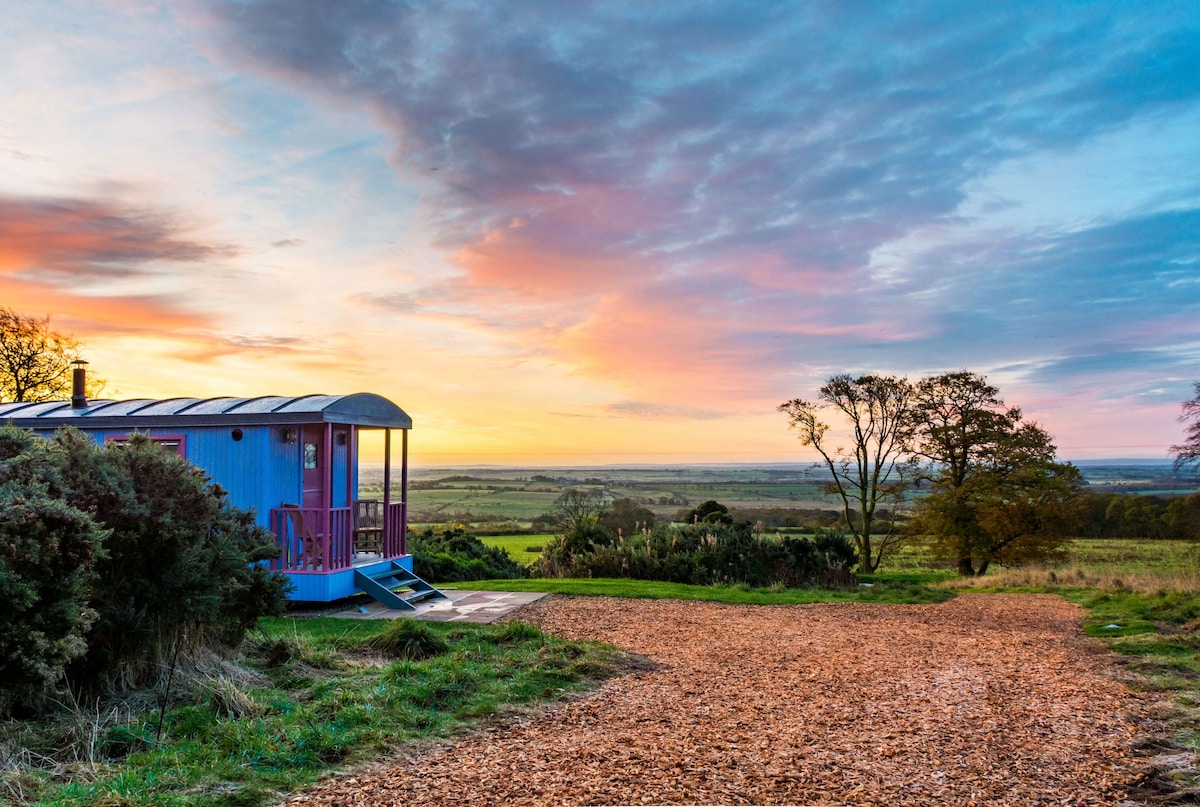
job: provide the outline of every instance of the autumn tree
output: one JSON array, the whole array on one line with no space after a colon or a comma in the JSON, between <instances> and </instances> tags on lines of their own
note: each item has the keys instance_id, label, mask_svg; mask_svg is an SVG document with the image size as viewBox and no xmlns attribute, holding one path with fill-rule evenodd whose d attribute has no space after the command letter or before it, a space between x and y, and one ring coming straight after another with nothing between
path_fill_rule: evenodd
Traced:
<instances>
[{"instance_id":1,"label":"autumn tree","mask_svg":"<svg viewBox=\"0 0 1200 807\"><path fill-rule=\"evenodd\" d=\"M871 535L880 503L899 502L908 483L906 461L913 434L913 387L905 377L866 375L856 378L843 374L831 377L820 389L814 401L796 398L777 407L788 416L791 427L797 430L802 444L813 447L820 455L833 478L829 489L841 499L843 518L858 550L860 569L869 573L875 571L887 551L897 545L901 538L890 521L887 531L876 539ZM823 419L831 413L849 432L848 442L843 444L831 432L831 425Z\"/></svg>"},{"instance_id":2,"label":"autumn tree","mask_svg":"<svg viewBox=\"0 0 1200 807\"><path fill-rule=\"evenodd\" d=\"M1187 424L1185 428L1185 441L1179 445L1172 445L1170 451L1175 457L1175 470L1178 471L1184 468L1200 465L1200 382L1196 382L1194 386L1194 394L1192 398L1182 403L1182 410L1179 420Z\"/></svg>"},{"instance_id":3,"label":"autumn tree","mask_svg":"<svg viewBox=\"0 0 1200 807\"><path fill-rule=\"evenodd\" d=\"M1055 448L1049 434L1035 423L1025 421L1019 407L1006 407L996 388L980 375L962 370L924 379L916 385L913 407L915 419L914 456L924 461L932 483L931 494L917 502L909 530L927 536L936 553L955 560L960 576L982 575L992 563L1011 565L1049 559L1070 536L1082 518L1084 506L1076 491L1082 479L1073 466L1055 461Z\"/></svg>"}]
</instances>

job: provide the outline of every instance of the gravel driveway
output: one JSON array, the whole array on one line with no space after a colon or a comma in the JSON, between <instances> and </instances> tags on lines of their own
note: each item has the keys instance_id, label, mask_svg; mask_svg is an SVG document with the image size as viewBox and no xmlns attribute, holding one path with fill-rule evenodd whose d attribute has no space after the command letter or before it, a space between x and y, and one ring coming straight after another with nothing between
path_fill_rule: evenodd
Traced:
<instances>
[{"instance_id":1,"label":"gravel driveway","mask_svg":"<svg viewBox=\"0 0 1200 807\"><path fill-rule=\"evenodd\" d=\"M472 734L370 773L349 774L290 799L289 804L452 805L757 804L999 805L1124 804L1122 785L1138 765L1130 750L1144 704L1112 675L1112 658L1082 635L1080 608L1050 595L964 595L944 604L906 606L849 604L759 607L665 601L551 597L522 609L516 616L561 636L602 640L647 656L656 666L609 682L596 693L537 713L529 719Z\"/></svg>"}]
</instances>

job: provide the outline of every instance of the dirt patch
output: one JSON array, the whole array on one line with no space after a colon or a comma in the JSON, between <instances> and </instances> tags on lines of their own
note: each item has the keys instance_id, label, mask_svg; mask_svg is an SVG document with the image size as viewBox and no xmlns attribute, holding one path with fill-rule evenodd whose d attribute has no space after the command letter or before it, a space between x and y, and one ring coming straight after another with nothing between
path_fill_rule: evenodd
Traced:
<instances>
[{"instance_id":1,"label":"dirt patch","mask_svg":"<svg viewBox=\"0 0 1200 807\"><path fill-rule=\"evenodd\" d=\"M290 799L288 804L337 805L870 804L902 805L969 804L1043 805L1133 804L1124 792L1139 764L1132 749L1144 708L1137 696L1113 677L1110 656L1081 634L1081 609L1049 595L966 595L940 605L904 606L845 604L761 607L682 602L553 597L523 608L518 617L557 635L605 641L645 655L658 666L613 681L591 696L557 705L515 725L500 726L424 752L385 770L341 778Z\"/></svg>"}]
</instances>

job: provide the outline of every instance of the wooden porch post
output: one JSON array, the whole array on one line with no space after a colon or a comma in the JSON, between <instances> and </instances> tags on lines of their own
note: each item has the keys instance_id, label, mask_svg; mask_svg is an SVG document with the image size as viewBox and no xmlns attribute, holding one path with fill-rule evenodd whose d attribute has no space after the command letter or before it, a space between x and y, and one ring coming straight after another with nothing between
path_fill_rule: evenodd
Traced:
<instances>
[{"instance_id":1,"label":"wooden porch post","mask_svg":"<svg viewBox=\"0 0 1200 807\"><path fill-rule=\"evenodd\" d=\"M333 435L331 423L325 423L323 434L324 480L323 489L323 533L325 544L323 556L328 571L333 545L331 526L332 491L333 483Z\"/></svg>"},{"instance_id":2,"label":"wooden porch post","mask_svg":"<svg viewBox=\"0 0 1200 807\"><path fill-rule=\"evenodd\" d=\"M357 497L357 481L358 471L357 466L358 448L357 443L358 437L356 425L347 426L346 477L346 498L347 504L351 509L351 518L353 524L354 512L354 501Z\"/></svg>"},{"instance_id":3,"label":"wooden porch post","mask_svg":"<svg viewBox=\"0 0 1200 807\"><path fill-rule=\"evenodd\" d=\"M407 519L408 513L407 509L408 487L408 429L402 429L402 460L401 483L402 503L400 535L401 541L401 554L407 554Z\"/></svg>"},{"instance_id":4,"label":"wooden porch post","mask_svg":"<svg viewBox=\"0 0 1200 807\"><path fill-rule=\"evenodd\" d=\"M391 486L391 461L390 457L391 447L391 428L385 428L385 456L383 490L383 506L384 556L389 557L388 544L391 534L390 490Z\"/></svg>"}]
</instances>

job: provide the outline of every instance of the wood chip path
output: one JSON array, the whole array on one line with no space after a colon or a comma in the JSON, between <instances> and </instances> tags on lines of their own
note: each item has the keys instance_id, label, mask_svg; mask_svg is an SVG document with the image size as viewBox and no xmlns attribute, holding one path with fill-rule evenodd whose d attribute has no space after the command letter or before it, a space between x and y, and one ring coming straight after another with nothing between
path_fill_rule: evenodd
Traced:
<instances>
[{"instance_id":1,"label":"wood chip path","mask_svg":"<svg viewBox=\"0 0 1200 807\"><path fill-rule=\"evenodd\" d=\"M1138 765L1131 750L1144 704L1114 677L1111 657L1081 634L1081 609L1050 595L965 595L944 604L919 606L843 604L761 607L663 601L552 597L522 609L516 616L560 636L602 640L647 656L657 667L612 680L596 693L432 748L373 771L342 775L287 802L292 805L599 805L614 804L1131 805L1122 788Z\"/></svg>"}]
</instances>

